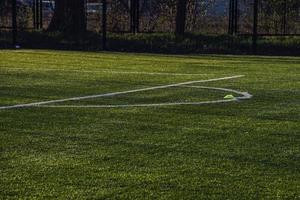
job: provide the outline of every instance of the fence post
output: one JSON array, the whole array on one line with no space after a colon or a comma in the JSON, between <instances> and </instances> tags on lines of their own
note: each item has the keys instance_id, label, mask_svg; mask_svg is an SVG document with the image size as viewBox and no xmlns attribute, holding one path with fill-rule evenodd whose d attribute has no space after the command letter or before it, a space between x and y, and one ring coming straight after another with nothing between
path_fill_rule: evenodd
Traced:
<instances>
[{"instance_id":1,"label":"fence post","mask_svg":"<svg viewBox=\"0 0 300 200\"><path fill-rule=\"evenodd\" d=\"M234 9L235 7L234 12L234 34L236 35L238 32L238 18L239 12L238 14L238 9L239 3L238 5L238 0L235 0L234 5Z\"/></svg>"},{"instance_id":2,"label":"fence post","mask_svg":"<svg viewBox=\"0 0 300 200\"><path fill-rule=\"evenodd\" d=\"M230 0L229 3L229 19L228 23L229 21L228 28L228 34L233 35L237 34L238 30L238 0Z\"/></svg>"},{"instance_id":3,"label":"fence post","mask_svg":"<svg viewBox=\"0 0 300 200\"><path fill-rule=\"evenodd\" d=\"M39 16L40 18L39 11L39 0L35 0L35 29L39 29Z\"/></svg>"},{"instance_id":4,"label":"fence post","mask_svg":"<svg viewBox=\"0 0 300 200\"><path fill-rule=\"evenodd\" d=\"M16 0L12 0L12 37L13 47L16 48L17 38L17 5Z\"/></svg>"},{"instance_id":5,"label":"fence post","mask_svg":"<svg viewBox=\"0 0 300 200\"><path fill-rule=\"evenodd\" d=\"M253 25L252 42L252 50L253 54L256 54L257 52L257 31L258 15L258 0L254 0L253 11Z\"/></svg>"},{"instance_id":6,"label":"fence post","mask_svg":"<svg viewBox=\"0 0 300 200\"><path fill-rule=\"evenodd\" d=\"M42 29L43 29L43 0L40 0L39 5L39 28Z\"/></svg>"},{"instance_id":7,"label":"fence post","mask_svg":"<svg viewBox=\"0 0 300 200\"><path fill-rule=\"evenodd\" d=\"M138 33L139 31L139 20L140 16L139 11L139 0L130 0L130 32L133 33Z\"/></svg>"},{"instance_id":8,"label":"fence post","mask_svg":"<svg viewBox=\"0 0 300 200\"><path fill-rule=\"evenodd\" d=\"M285 36L287 33L287 0L284 1L283 17L283 30L282 32Z\"/></svg>"},{"instance_id":9,"label":"fence post","mask_svg":"<svg viewBox=\"0 0 300 200\"><path fill-rule=\"evenodd\" d=\"M37 0L33 0L32 3L31 5L30 3L32 10L32 15L33 13L32 19L32 23L34 24L32 24L34 29L35 29L36 21L36 5L35 1Z\"/></svg>"},{"instance_id":10,"label":"fence post","mask_svg":"<svg viewBox=\"0 0 300 200\"><path fill-rule=\"evenodd\" d=\"M232 1L234 0L229 0L229 13L228 28L228 34L231 35L232 33Z\"/></svg>"},{"instance_id":11,"label":"fence post","mask_svg":"<svg viewBox=\"0 0 300 200\"><path fill-rule=\"evenodd\" d=\"M135 8L136 12L136 21L135 19L136 26L135 24L136 28L136 33L140 32L139 31L139 26L140 18L139 7L140 9L140 4L139 0L136 0L136 10Z\"/></svg>"},{"instance_id":12,"label":"fence post","mask_svg":"<svg viewBox=\"0 0 300 200\"><path fill-rule=\"evenodd\" d=\"M106 46L107 40L107 2L106 0L102 0L102 49L105 50L107 49L107 44Z\"/></svg>"}]
</instances>

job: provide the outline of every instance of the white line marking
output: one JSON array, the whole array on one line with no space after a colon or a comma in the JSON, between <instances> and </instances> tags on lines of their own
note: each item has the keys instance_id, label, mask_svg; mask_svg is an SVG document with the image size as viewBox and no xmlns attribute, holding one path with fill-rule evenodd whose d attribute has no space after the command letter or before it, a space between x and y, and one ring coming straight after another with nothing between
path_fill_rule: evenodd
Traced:
<instances>
[{"instance_id":1,"label":"white line marking","mask_svg":"<svg viewBox=\"0 0 300 200\"><path fill-rule=\"evenodd\" d=\"M115 105L77 105L79 106L73 105L56 105L58 106L52 105L39 106L37 107L56 108L119 108L138 107L152 107L167 106L186 105L201 105L206 104L223 103L237 101L234 99L230 100L218 100L212 101L194 102L182 102L166 103L148 104L141 104Z\"/></svg>"},{"instance_id":2,"label":"white line marking","mask_svg":"<svg viewBox=\"0 0 300 200\"><path fill-rule=\"evenodd\" d=\"M235 93L243 96L239 97L235 97L239 100L251 99L254 96L252 95L247 92L241 92L236 90L224 88L211 87L199 86L179 86L182 87L194 88L207 89L218 90L222 91Z\"/></svg>"},{"instance_id":3,"label":"white line marking","mask_svg":"<svg viewBox=\"0 0 300 200\"><path fill-rule=\"evenodd\" d=\"M16 108L22 108L26 107L39 106L48 104L65 102L70 101L75 101L89 99L103 97L107 97L119 95L124 94L134 93L138 92L154 90L180 86L193 84L196 83L203 83L217 81L233 79L244 77L244 75L238 75L234 76L218 78L217 78L205 80L192 81L166 85L151 87L139 89L131 90L120 92L107 93L105 94L93 95L78 97L69 98L56 100L45 101L33 103L23 104L8 106L4 106L0 107L0 110Z\"/></svg>"},{"instance_id":4,"label":"white line marking","mask_svg":"<svg viewBox=\"0 0 300 200\"><path fill-rule=\"evenodd\" d=\"M194 88L205 89L209 89L222 91L235 93L243 96L227 100L224 99L220 100L205 101L199 102L179 102L167 103L147 104L134 104L114 105L47 105L41 106L39 107L56 108L118 108L139 107L153 107L166 106L187 105L196 105L213 104L222 103L235 102L235 101L251 99L253 96L247 92L241 92L236 90L224 88L209 87L199 86L179 86L181 87Z\"/></svg>"}]
</instances>

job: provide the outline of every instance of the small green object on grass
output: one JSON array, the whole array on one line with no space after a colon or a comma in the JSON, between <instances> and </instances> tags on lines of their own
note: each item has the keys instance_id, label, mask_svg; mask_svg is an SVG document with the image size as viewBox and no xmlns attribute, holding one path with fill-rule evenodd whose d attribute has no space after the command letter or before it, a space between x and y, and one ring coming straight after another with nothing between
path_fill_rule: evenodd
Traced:
<instances>
[{"instance_id":1,"label":"small green object on grass","mask_svg":"<svg viewBox=\"0 0 300 200\"><path fill-rule=\"evenodd\" d=\"M223 98L226 99L234 99L236 98L232 95L227 95Z\"/></svg>"}]
</instances>

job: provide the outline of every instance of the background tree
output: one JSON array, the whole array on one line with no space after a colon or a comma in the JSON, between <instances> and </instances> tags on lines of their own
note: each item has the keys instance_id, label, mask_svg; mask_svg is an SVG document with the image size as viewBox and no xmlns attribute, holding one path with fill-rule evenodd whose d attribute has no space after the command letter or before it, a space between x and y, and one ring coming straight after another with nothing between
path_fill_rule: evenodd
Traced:
<instances>
[{"instance_id":1,"label":"background tree","mask_svg":"<svg viewBox=\"0 0 300 200\"><path fill-rule=\"evenodd\" d=\"M176 5L176 27L175 34L178 35L183 35L185 31L186 20L187 6L187 0L177 0Z\"/></svg>"},{"instance_id":2,"label":"background tree","mask_svg":"<svg viewBox=\"0 0 300 200\"><path fill-rule=\"evenodd\" d=\"M10 18L7 16L11 15L9 14L11 11L10 7L11 7L9 0L0 0L0 22L1 26L9 26L9 24Z\"/></svg>"},{"instance_id":3,"label":"background tree","mask_svg":"<svg viewBox=\"0 0 300 200\"><path fill-rule=\"evenodd\" d=\"M53 17L49 26L48 30L53 31L59 31L70 34L74 35L82 33L86 31L86 20L85 5L85 1L81 0L55 0L55 9Z\"/></svg>"},{"instance_id":4,"label":"background tree","mask_svg":"<svg viewBox=\"0 0 300 200\"><path fill-rule=\"evenodd\" d=\"M139 32L139 3L140 3L139 0L130 0L130 26L131 26L130 30L132 33L136 33Z\"/></svg>"}]
</instances>

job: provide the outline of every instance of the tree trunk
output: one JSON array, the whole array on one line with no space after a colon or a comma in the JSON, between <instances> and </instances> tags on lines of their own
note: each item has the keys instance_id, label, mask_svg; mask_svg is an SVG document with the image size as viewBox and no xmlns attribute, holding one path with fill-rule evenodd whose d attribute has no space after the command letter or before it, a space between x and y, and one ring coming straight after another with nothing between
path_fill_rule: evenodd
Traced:
<instances>
[{"instance_id":1,"label":"tree trunk","mask_svg":"<svg viewBox=\"0 0 300 200\"><path fill-rule=\"evenodd\" d=\"M138 33L139 31L139 0L131 0L130 3L130 24L131 28L130 29L131 33Z\"/></svg>"},{"instance_id":2,"label":"tree trunk","mask_svg":"<svg viewBox=\"0 0 300 200\"><path fill-rule=\"evenodd\" d=\"M86 23L85 4L84 6L85 2L84 0L55 0L55 9L54 14L48 29L50 31L58 31L74 35L80 34L86 31Z\"/></svg>"},{"instance_id":3,"label":"tree trunk","mask_svg":"<svg viewBox=\"0 0 300 200\"><path fill-rule=\"evenodd\" d=\"M176 7L177 7L176 20L176 27L175 34L178 35L183 35L185 32L186 19L187 5L187 0L177 0Z\"/></svg>"}]
</instances>

